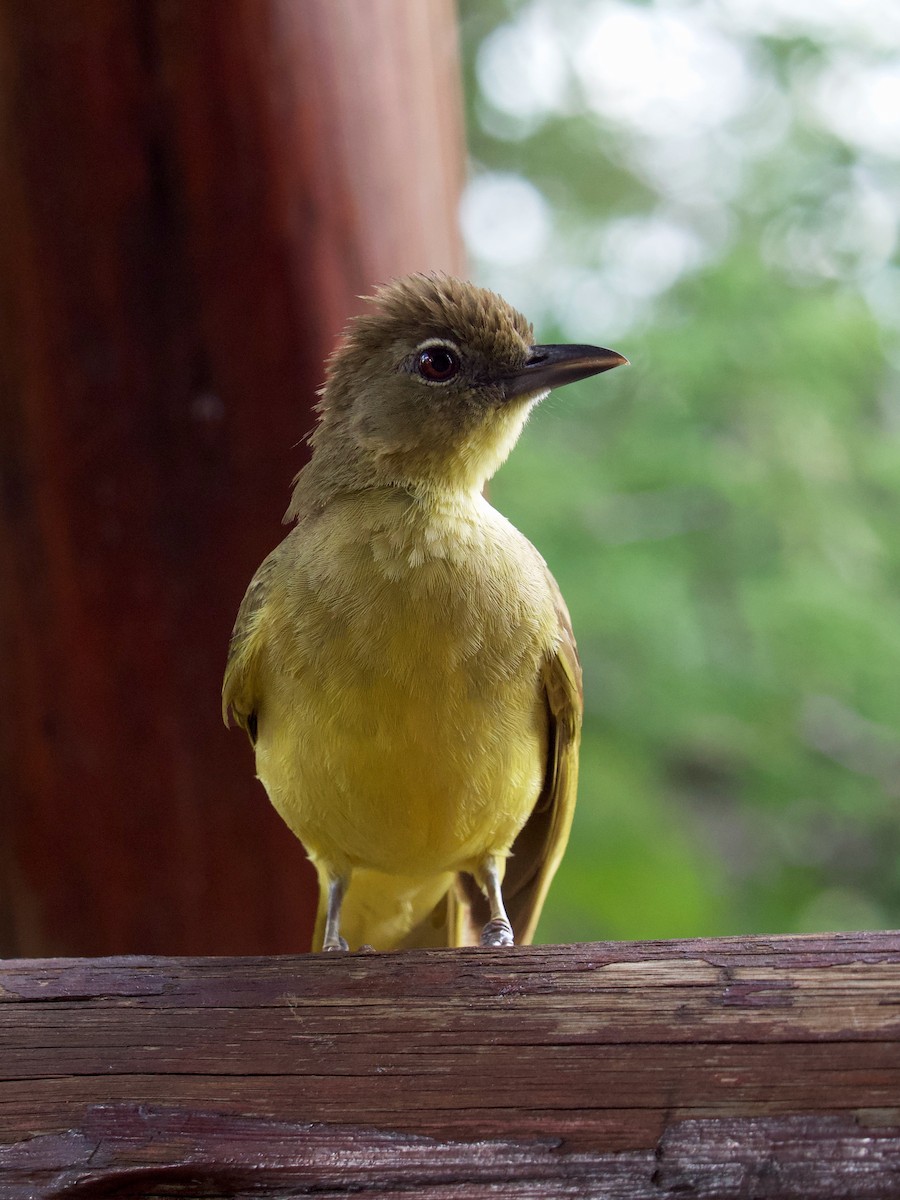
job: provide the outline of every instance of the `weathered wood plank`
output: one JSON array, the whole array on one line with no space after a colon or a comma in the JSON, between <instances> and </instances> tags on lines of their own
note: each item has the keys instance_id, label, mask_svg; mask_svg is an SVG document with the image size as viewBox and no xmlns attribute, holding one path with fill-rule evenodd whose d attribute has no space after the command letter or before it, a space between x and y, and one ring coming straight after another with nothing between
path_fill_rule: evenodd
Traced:
<instances>
[{"instance_id":1,"label":"weathered wood plank","mask_svg":"<svg viewBox=\"0 0 900 1200\"><path fill-rule=\"evenodd\" d=\"M729 939L660 943L249 959L125 959L0 962L0 1197L48 1197L75 1186L87 1197L116 1182L116 1195L281 1196L354 1190L416 1196L895 1196L900 1190L900 934L880 933L801 938Z\"/></svg>"}]
</instances>

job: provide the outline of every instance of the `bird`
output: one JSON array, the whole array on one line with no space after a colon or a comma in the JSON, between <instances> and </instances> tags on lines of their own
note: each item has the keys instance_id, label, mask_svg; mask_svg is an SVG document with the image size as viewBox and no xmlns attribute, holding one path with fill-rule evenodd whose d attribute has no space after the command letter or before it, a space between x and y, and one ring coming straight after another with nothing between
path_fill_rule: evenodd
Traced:
<instances>
[{"instance_id":1,"label":"bird","mask_svg":"<svg viewBox=\"0 0 900 1200\"><path fill-rule=\"evenodd\" d=\"M229 647L221 710L249 734L259 778L276 810L302 843L317 872L320 892L312 949L324 951L528 943L567 842L574 811L583 702L582 676L569 613L540 552L484 498L485 484L510 453L535 405L552 389L627 364L626 357L600 346L535 344L532 325L498 294L463 280L437 273L406 276L376 289L364 311L350 320L326 365L309 460L296 477L285 521L294 527L255 572L239 610Z\"/></svg>"}]
</instances>

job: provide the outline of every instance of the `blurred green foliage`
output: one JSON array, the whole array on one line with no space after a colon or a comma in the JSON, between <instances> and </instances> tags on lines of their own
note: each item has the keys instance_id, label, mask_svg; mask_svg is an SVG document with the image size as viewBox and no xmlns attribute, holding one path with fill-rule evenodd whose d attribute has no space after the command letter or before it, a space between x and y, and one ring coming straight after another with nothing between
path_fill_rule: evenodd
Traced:
<instances>
[{"instance_id":1,"label":"blurred green foliage","mask_svg":"<svg viewBox=\"0 0 900 1200\"><path fill-rule=\"evenodd\" d=\"M585 671L587 707L579 806L572 841L541 925L542 940L685 936L900 925L900 291L896 236L900 183L900 31L896 21L847 29L832 4L818 23L805 25L799 0L775 17L767 3L625 3L621 0L461 0L473 180L462 211L477 280L499 290L535 320L540 340L598 341L629 355L633 366L562 391L544 403L492 487L492 499L543 551L570 605ZM656 62L642 84L631 60L656 43L664 65L668 43L687 74L672 83ZM603 55L625 59L604 83ZM897 111L878 111L879 98L895 94ZM841 95L858 97L857 125Z\"/></svg>"}]
</instances>

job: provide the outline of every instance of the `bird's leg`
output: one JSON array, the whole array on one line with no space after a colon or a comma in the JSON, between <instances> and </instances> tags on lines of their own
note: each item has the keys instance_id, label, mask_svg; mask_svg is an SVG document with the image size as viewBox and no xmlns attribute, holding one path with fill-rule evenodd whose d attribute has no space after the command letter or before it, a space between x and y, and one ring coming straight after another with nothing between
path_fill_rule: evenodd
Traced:
<instances>
[{"instance_id":1,"label":"bird's leg","mask_svg":"<svg viewBox=\"0 0 900 1200\"><path fill-rule=\"evenodd\" d=\"M480 882L488 901L490 909L490 919L481 932L481 945L487 947L514 945L513 931L505 910L502 896L500 875L496 856L490 856L482 866Z\"/></svg>"},{"instance_id":2,"label":"bird's leg","mask_svg":"<svg viewBox=\"0 0 900 1200\"><path fill-rule=\"evenodd\" d=\"M328 888L326 918L322 951L349 951L348 942L340 935L340 919L341 907L348 884L348 880L344 875L329 880Z\"/></svg>"}]
</instances>

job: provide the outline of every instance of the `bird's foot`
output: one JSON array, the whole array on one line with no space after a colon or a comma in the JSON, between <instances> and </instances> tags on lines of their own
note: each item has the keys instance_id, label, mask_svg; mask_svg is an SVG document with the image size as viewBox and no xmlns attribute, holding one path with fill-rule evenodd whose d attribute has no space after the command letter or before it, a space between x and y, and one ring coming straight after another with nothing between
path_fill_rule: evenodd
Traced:
<instances>
[{"instance_id":1,"label":"bird's foot","mask_svg":"<svg viewBox=\"0 0 900 1200\"><path fill-rule=\"evenodd\" d=\"M349 952L349 946L346 940L340 935L336 941L326 942L323 946L323 951L328 952Z\"/></svg>"},{"instance_id":2,"label":"bird's foot","mask_svg":"<svg viewBox=\"0 0 900 1200\"><path fill-rule=\"evenodd\" d=\"M480 940L483 947L514 946L513 932L509 921L504 918L494 918L483 927Z\"/></svg>"}]
</instances>

